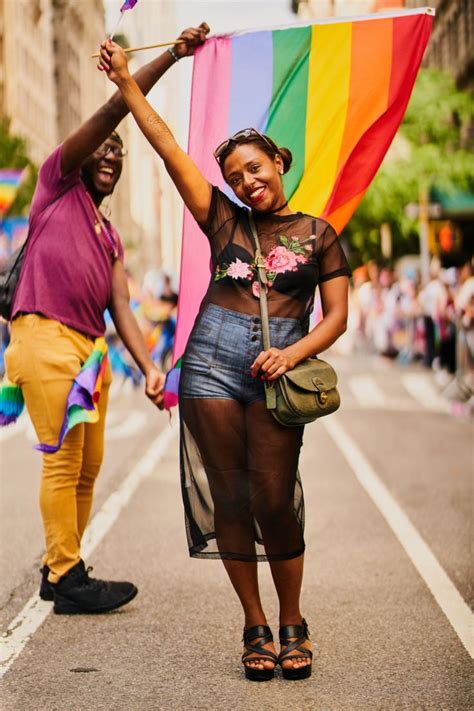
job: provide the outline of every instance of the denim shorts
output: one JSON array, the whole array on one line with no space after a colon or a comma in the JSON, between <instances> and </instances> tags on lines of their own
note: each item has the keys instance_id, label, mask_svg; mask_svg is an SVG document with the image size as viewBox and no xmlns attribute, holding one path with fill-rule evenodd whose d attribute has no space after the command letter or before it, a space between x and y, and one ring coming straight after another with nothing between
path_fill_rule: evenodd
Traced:
<instances>
[{"instance_id":1,"label":"denim shorts","mask_svg":"<svg viewBox=\"0 0 474 711\"><path fill-rule=\"evenodd\" d=\"M255 359L263 349L261 322L260 316L253 316L230 310L213 304L208 304L192 331L182 362L180 381L180 398L207 398L232 399L246 404L265 399L264 386L260 378L252 378L250 368ZM281 349L297 341L305 335L301 322L297 319L273 317L270 320L270 341L272 346Z\"/></svg>"}]
</instances>

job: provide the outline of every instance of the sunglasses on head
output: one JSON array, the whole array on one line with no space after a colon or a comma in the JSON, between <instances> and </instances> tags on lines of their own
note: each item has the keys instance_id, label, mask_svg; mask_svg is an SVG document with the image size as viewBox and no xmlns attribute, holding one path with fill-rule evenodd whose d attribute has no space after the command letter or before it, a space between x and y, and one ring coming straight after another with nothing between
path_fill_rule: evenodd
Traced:
<instances>
[{"instance_id":1,"label":"sunglasses on head","mask_svg":"<svg viewBox=\"0 0 474 711\"><path fill-rule=\"evenodd\" d=\"M220 144L215 150L213 154L218 163L220 164L220 160L222 156L226 151L232 142L237 143L242 140L253 137L262 139L273 151L274 147L266 137L254 128L246 128L235 133Z\"/></svg>"}]
</instances>

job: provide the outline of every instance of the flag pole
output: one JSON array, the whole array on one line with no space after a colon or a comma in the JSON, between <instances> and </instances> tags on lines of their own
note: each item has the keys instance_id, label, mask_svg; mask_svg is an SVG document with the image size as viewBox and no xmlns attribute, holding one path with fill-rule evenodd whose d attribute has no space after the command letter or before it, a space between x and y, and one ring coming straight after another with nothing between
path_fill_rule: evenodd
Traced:
<instances>
[{"instance_id":1,"label":"flag pole","mask_svg":"<svg viewBox=\"0 0 474 711\"><path fill-rule=\"evenodd\" d=\"M127 53L144 50L157 48L171 46L185 42L185 40L172 40L174 41L155 44L153 44L137 47L124 48L124 52ZM100 56L98 52L91 55L92 58L96 58Z\"/></svg>"},{"instance_id":2,"label":"flag pole","mask_svg":"<svg viewBox=\"0 0 474 711\"><path fill-rule=\"evenodd\" d=\"M124 14L121 10L120 13L120 15L115 27L109 36L109 39L112 40L119 28Z\"/></svg>"}]
</instances>

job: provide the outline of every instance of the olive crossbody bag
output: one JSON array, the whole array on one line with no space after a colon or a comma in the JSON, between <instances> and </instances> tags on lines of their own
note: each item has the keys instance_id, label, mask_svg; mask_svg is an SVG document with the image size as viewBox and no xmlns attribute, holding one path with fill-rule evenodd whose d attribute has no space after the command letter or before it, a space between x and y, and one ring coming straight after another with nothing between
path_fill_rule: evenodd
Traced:
<instances>
[{"instance_id":1,"label":"olive crossbody bag","mask_svg":"<svg viewBox=\"0 0 474 711\"><path fill-rule=\"evenodd\" d=\"M299 426L309 423L338 409L340 402L340 397L337 388L337 374L330 364L316 357L312 357L303 361L274 381L265 382L266 405L276 420L284 426ZM263 256L261 252L259 240L253 216L249 212L249 223L254 242L255 256L259 286L263 344L264 350L271 348L266 289L268 283Z\"/></svg>"}]
</instances>

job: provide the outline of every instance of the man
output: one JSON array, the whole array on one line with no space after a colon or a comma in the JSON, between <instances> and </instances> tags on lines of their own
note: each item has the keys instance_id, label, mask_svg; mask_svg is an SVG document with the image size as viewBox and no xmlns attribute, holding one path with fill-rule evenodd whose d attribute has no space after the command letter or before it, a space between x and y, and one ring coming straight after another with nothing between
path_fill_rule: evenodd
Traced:
<instances>
[{"instance_id":1,"label":"man","mask_svg":"<svg viewBox=\"0 0 474 711\"><path fill-rule=\"evenodd\" d=\"M123 249L117 233L99 209L103 198L112 193L121 173L125 153L121 139L115 128L129 111L118 92L56 149L42 165L30 212L30 229L25 258L13 305L11 340L5 356L8 379L21 387L29 414L40 442L54 447L63 421L67 398L74 379L94 349L95 340L105 334L104 309L109 308L117 331L145 377L146 394L158 407L162 406L164 376L153 364L138 326L130 309L127 281L123 265ZM80 554L80 542L90 514L94 484L102 462L106 411L111 375L109 366L105 372L98 406L100 418L96 424L81 423L71 429L57 452L44 453L40 494L40 504L45 534L46 550L43 561L40 597L54 601L54 611L59 614L102 613L125 605L135 597L137 589L132 583L98 580L90 577ZM179 39L184 40L139 70L134 77L142 90L147 93L170 66L181 57L192 55L195 47L203 43L210 28L204 22L200 27L184 30Z\"/></svg>"}]
</instances>

